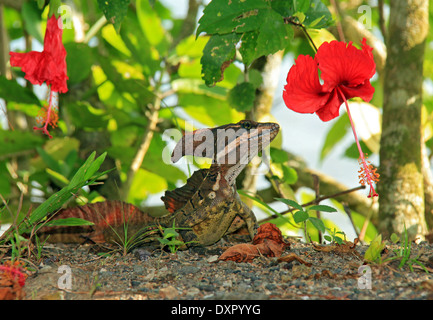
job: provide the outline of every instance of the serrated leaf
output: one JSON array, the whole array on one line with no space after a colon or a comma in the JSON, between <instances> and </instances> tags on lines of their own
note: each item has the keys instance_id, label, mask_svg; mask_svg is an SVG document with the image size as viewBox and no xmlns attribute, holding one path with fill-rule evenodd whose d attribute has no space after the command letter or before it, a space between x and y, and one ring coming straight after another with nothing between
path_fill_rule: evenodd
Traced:
<instances>
[{"instance_id":1,"label":"serrated leaf","mask_svg":"<svg viewBox=\"0 0 433 320\"><path fill-rule=\"evenodd\" d=\"M211 36L204 49L202 59L201 57L202 71L202 77L206 85L211 86L215 85L215 83L221 81L223 77L224 70L228 67L235 56L236 48L236 44L239 42L241 35L235 33L231 34L219 35L218 34Z\"/></svg>"},{"instance_id":2,"label":"serrated leaf","mask_svg":"<svg viewBox=\"0 0 433 320\"><path fill-rule=\"evenodd\" d=\"M120 31L121 24L127 13L128 7L130 3L130 0L98 0L98 5L100 9L104 14L107 20L112 23L117 33Z\"/></svg>"},{"instance_id":3,"label":"serrated leaf","mask_svg":"<svg viewBox=\"0 0 433 320\"><path fill-rule=\"evenodd\" d=\"M308 210L314 210L328 212L336 212L338 211L334 208L326 205L314 205L310 207L309 206Z\"/></svg>"},{"instance_id":4,"label":"serrated leaf","mask_svg":"<svg viewBox=\"0 0 433 320\"><path fill-rule=\"evenodd\" d=\"M246 32L256 29L258 24L261 23L261 9L269 10L270 6L268 2L263 0L233 0L229 2L225 0L213 0L208 4L203 12L203 16L199 19L199 26L197 30L197 36L202 32L210 34L224 34L234 32Z\"/></svg>"},{"instance_id":5,"label":"serrated leaf","mask_svg":"<svg viewBox=\"0 0 433 320\"><path fill-rule=\"evenodd\" d=\"M251 110L254 104L255 96L255 88L251 83L247 82L242 83L238 84L229 91L228 98L228 102L237 110L241 112L245 112Z\"/></svg>"}]
</instances>

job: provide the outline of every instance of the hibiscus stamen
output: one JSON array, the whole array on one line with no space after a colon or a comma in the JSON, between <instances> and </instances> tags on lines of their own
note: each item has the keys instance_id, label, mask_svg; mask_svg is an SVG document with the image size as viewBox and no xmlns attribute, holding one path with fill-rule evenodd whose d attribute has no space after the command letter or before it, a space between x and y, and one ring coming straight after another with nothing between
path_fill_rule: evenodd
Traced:
<instances>
[{"instance_id":1,"label":"hibiscus stamen","mask_svg":"<svg viewBox=\"0 0 433 320\"><path fill-rule=\"evenodd\" d=\"M356 132L354 123L352 118L347 100L339 87L335 88L344 101L354 136L360 156L358 160L360 166L360 170L358 171L359 175L360 183L362 185L368 184L370 187L370 189L368 197L374 197L378 196L374 188L373 183L377 183L379 180L379 174L375 171L377 171L370 162L366 160L366 156L363 152Z\"/></svg>"},{"instance_id":2,"label":"hibiscus stamen","mask_svg":"<svg viewBox=\"0 0 433 320\"><path fill-rule=\"evenodd\" d=\"M46 134L51 140L52 136L49 134L48 127L49 124L53 128L57 127L58 116L57 111L58 113L58 92L53 91L50 89L48 104L43 106L38 115L37 123L44 123L43 127L39 128L40 127L34 127L33 130L42 130L43 134Z\"/></svg>"}]
</instances>

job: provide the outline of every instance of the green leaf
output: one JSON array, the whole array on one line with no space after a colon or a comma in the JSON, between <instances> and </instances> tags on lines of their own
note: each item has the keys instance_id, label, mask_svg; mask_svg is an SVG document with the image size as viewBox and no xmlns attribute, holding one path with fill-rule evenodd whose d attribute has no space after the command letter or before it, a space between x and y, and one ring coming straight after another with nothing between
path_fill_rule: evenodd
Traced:
<instances>
[{"instance_id":1,"label":"green leaf","mask_svg":"<svg viewBox=\"0 0 433 320\"><path fill-rule=\"evenodd\" d=\"M309 9L305 13L306 17L304 21L304 25L308 28L314 28L318 29L327 27L332 25L333 21L332 16L329 10L325 4L320 0L311 0Z\"/></svg>"},{"instance_id":2,"label":"green leaf","mask_svg":"<svg viewBox=\"0 0 433 320\"><path fill-rule=\"evenodd\" d=\"M290 199L278 198L276 198L274 199L282 202L288 205L301 211L303 211L303 207L295 201Z\"/></svg>"},{"instance_id":3,"label":"green leaf","mask_svg":"<svg viewBox=\"0 0 433 320\"><path fill-rule=\"evenodd\" d=\"M165 31L161 24L161 20L157 14L153 9L150 4L149 0L136 0L137 17L144 35L145 35L149 42L152 46L156 46L159 50L162 55L168 47L168 42L165 37Z\"/></svg>"},{"instance_id":4,"label":"green leaf","mask_svg":"<svg viewBox=\"0 0 433 320\"><path fill-rule=\"evenodd\" d=\"M95 108L85 101L76 101L70 103L65 106L65 109L76 127L81 128L92 129L107 128L108 122L112 115L107 114L107 111L103 109L99 109Z\"/></svg>"},{"instance_id":5,"label":"green leaf","mask_svg":"<svg viewBox=\"0 0 433 320\"><path fill-rule=\"evenodd\" d=\"M72 217L71 218L67 218L61 219L51 220L44 224L44 227L51 226L49 227L56 226L77 226L94 225L94 223L80 218L76 218Z\"/></svg>"},{"instance_id":6,"label":"green leaf","mask_svg":"<svg viewBox=\"0 0 433 320\"><path fill-rule=\"evenodd\" d=\"M24 2L21 9L21 15L24 21L24 27L28 34L34 37L38 41L42 43L44 42L41 30L41 10L37 7L37 3L33 1Z\"/></svg>"},{"instance_id":7,"label":"green leaf","mask_svg":"<svg viewBox=\"0 0 433 320\"><path fill-rule=\"evenodd\" d=\"M64 45L67 53L66 57L67 69L67 74L69 78L68 85L77 84L88 78L91 72L91 68L94 62L93 51L89 46L83 43L69 42Z\"/></svg>"},{"instance_id":8,"label":"green leaf","mask_svg":"<svg viewBox=\"0 0 433 320\"><path fill-rule=\"evenodd\" d=\"M228 102L239 111L242 112L250 111L254 105L255 95L255 88L252 83L246 82L238 84L229 91L228 98Z\"/></svg>"},{"instance_id":9,"label":"green leaf","mask_svg":"<svg viewBox=\"0 0 433 320\"><path fill-rule=\"evenodd\" d=\"M28 151L34 150L38 146L42 146L45 140L40 136L36 135L32 132L31 132L0 130L0 156L5 157L11 157L18 153Z\"/></svg>"},{"instance_id":10,"label":"green leaf","mask_svg":"<svg viewBox=\"0 0 433 320\"><path fill-rule=\"evenodd\" d=\"M293 217L295 222L298 223L304 222L308 220L309 218L309 216L307 212L303 211L298 211L294 213Z\"/></svg>"},{"instance_id":11,"label":"green leaf","mask_svg":"<svg viewBox=\"0 0 433 320\"><path fill-rule=\"evenodd\" d=\"M112 23L117 33L119 33L121 24L127 13L128 7L130 3L130 0L98 0L98 5L101 11L102 11L109 22Z\"/></svg>"},{"instance_id":12,"label":"green leaf","mask_svg":"<svg viewBox=\"0 0 433 320\"><path fill-rule=\"evenodd\" d=\"M321 232L325 232L325 226L322 220L318 218L314 217L309 217L309 221L313 224L313 226Z\"/></svg>"},{"instance_id":13,"label":"green leaf","mask_svg":"<svg viewBox=\"0 0 433 320\"><path fill-rule=\"evenodd\" d=\"M270 6L268 2L263 0L234 0L230 1L222 0L213 0L208 4L203 12L203 16L199 19L199 26L197 30L197 36L202 32L210 34L225 34L235 32L245 32L255 30L262 22L262 15L263 9L269 10Z\"/></svg>"},{"instance_id":14,"label":"green leaf","mask_svg":"<svg viewBox=\"0 0 433 320\"><path fill-rule=\"evenodd\" d=\"M394 243L396 243L400 241L400 237L395 233L392 233L390 237L390 240Z\"/></svg>"},{"instance_id":15,"label":"green leaf","mask_svg":"<svg viewBox=\"0 0 433 320\"><path fill-rule=\"evenodd\" d=\"M182 79L177 79L171 82L172 89L177 92L182 93L188 93L201 94L218 99L225 100L227 95L228 91L227 89L219 86L209 87L203 84L203 81L199 79L195 79L181 78Z\"/></svg>"},{"instance_id":16,"label":"green leaf","mask_svg":"<svg viewBox=\"0 0 433 320\"><path fill-rule=\"evenodd\" d=\"M179 233L177 232L172 228L167 228L164 230L163 237L164 239L173 238L175 238L179 236Z\"/></svg>"},{"instance_id":17,"label":"green leaf","mask_svg":"<svg viewBox=\"0 0 433 320\"><path fill-rule=\"evenodd\" d=\"M283 177L284 183L288 184L292 184L296 183L298 179L298 175L296 170L294 168L286 166L285 164L281 164L281 165L283 172Z\"/></svg>"},{"instance_id":18,"label":"green leaf","mask_svg":"<svg viewBox=\"0 0 433 320\"><path fill-rule=\"evenodd\" d=\"M54 212L62 207L63 204L73 195L77 193L79 189L88 184L92 183L95 177L88 177L90 171L96 172L99 168L94 165L95 162L100 165L102 163L100 159L105 158L105 153L99 157L94 162L95 152L93 152L79 169L71 180L70 184L52 195L35 209L30 215L26 224L21 224L19 230L20 234L27 232L37 223L47 216L50 212ZM96 175L97 178L100 175Z\"/></svg>"},{"instance_id":19,"label":"green leaf","mask_svg":"<svg viewBox=\"0 0 433 320\"><path fill-rule=\"evenodd\" d=\"M287 152L281 149L270 147L270 154L271 160L275 163L282 163L287 162L289 158Z\"/></svg>"},{"instance_id":20,"label":"green leaf","mask_svg":"<svg viewBox=\"0 0 433 320\"><path fill-rule=\"evenodd\" d=\"M215 85L215 83L221 81L223 77L224 70L228 67L235 56L236 49L236 45L239 41L241 36L233 32L232 34L218 35L211 36L204 49L202 59L201 57L202 71L202 77L206 85L211 86Z\"/></svg>"},{"instance_id":21,"label":"green leaf","mask_svg":"<svg viewBox=\"0 0 433 320\"><path fill-rule=\"evenodd\" d=\"M308 210L314 210L328 212L336 212L338 211L334 208L326 205L313 205L308 208Z\"/></svg>"},{"instance_id":22,"label":"green leaf","mask_svg":"<svg viewBox=\"0 0 433 320\"><path fill-rule=\"evenodd\" d=\"M41 104L39 100L33 92L28 88L23 87L16 82L16 80L7 80L4 76L0 76L0 97L3 98L7 102L14 102L28 104L34 104L41 107Z\"/></svg>"},{"instance_id":23,"label":"green leaf","mask_svg":"<svg viewBox=\"0 0 433 320\"><path fill-rule=\"evenodd\" d=\"M382 251L385 247L385 243L382 242L382 238L381 234L378 234L373 240L370 244L369 249L368 247L364 255L364 259L371 262L376 262L380 257Z\"/></svg>"}]
</instances>

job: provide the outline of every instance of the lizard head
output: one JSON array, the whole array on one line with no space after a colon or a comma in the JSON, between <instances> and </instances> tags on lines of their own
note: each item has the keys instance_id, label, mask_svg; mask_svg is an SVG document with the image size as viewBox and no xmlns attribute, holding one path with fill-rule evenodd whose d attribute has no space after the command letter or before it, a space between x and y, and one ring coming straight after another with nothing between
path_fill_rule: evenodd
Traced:
<instances>
[{"instance_id":1,"label":"lizard head","mask_svg":"<svg viewBox=\"0 0 433 320\"><path fill-rule=\"evenodd\" d=\"M213 165L219 166L229 184L233 184L240 171L257 155L265 149L276 136L279 131L279 125L276 123L263 123L250 120L243 120L237 123L224 125L210 129L205 128L186 133L174 148L172 155L172 161L175 162L185 155L191 155L213 159Z\"/></svg>"}]
</instances>

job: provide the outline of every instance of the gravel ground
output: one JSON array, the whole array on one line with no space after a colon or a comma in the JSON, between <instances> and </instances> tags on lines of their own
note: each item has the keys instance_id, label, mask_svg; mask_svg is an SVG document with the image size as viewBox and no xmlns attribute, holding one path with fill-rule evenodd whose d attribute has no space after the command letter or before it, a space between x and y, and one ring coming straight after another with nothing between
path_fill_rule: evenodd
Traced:
<instances>
[{"instance_id":1,"label":"gravel ground","mask_svg":"<svg viewBox=\"0 0 433 320\"><path fill-rule=\"evenodd\" d=\"M367 247L359 245L349 253L318 251L311 244L293 243L283 254L295 253L303 260L312 264L308 266L297 261L287 262L279 262L277 258L258 257L250 263L218 260L219 255L232 244L221 242L210 247L185 250L172 254L160 250L140 249L126 256L116 253L105 256L93 253L93 246L83 246L59 244L54 246L46 246L42 261L28 278L24 287L26 299L72 300L93 299L112 299L227 300L266 300L271 299L330 300L425 299L433 299L433 245L426 242L412 246L412 257L417 257L430 272L426 272L416 265L412 272L407 265L399 270L397 261L380 265L364 266L366 273L360 273L359 269L363 264L362 258ZM388 255L392 256L394 247L388 247Z\"/></svg>"}]
</instances>

